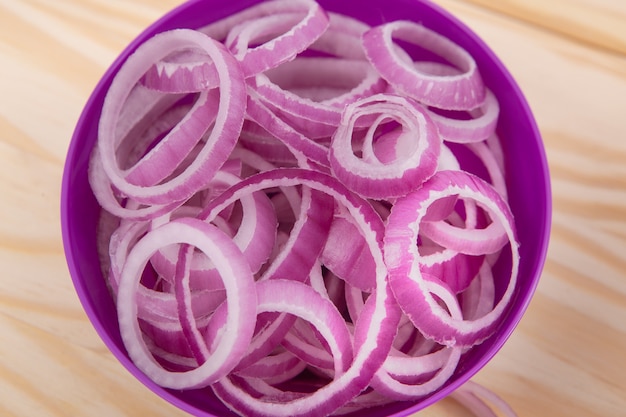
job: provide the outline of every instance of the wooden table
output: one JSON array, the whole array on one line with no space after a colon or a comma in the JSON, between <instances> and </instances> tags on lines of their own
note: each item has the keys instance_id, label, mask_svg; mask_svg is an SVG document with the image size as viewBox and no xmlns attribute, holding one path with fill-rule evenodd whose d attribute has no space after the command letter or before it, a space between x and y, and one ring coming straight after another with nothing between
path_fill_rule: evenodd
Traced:
<instances>
[{"instance_id":1,"label":"wooden table","mask_svg":"<svg viewBox=\"0 0 626 417\"><path fill-rule=\"evenodd\" d=\"M554 206L551 244L541 283L526 315L507 345L474 379L500 394L522 416L623 416L626 411L626 139L626 2L619 0L437 0L476 31L504 61L528 97L544 137L552 175ZM67 146L80 111L100 76L127 43L150 23L177 4L180 0L0 0L0 191L2 195L0 234L0 416L183 416L182 412L160 399L133 378L106 349L84 314L66 269L59 223L59 200L62 171ZM426 416L464 416L448 399L420 413Z\"/></svg>"}]
</instances>

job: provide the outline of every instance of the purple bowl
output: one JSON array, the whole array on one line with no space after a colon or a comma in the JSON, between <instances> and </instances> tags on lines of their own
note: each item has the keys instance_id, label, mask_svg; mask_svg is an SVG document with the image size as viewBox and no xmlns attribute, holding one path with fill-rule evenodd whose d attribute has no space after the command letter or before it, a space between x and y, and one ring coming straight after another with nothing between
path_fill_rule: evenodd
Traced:
<instances>
[{"instance_id":1,"label":"purple bowl","mask_svg":"<svg viewBox=\"0 0 626 417\"><path fill-rule=\"evenodd\" d=\"M387 406L359 412L359 416L407 416L442 399L471 378L499 351L522 317L538 284L548 247L551 215L551 201L549 171L541 137L530 109L520 89L508 71L486 44L464 24L441 8L425 0L375 0L345 1L318 0L324 8L358 18L372 25L399 19L414 20L448 37L465 48L476 60L484 80L500 101L501 112L498 126L509 174L507 178L511 206L519 234L521 263L519 273L519 287L496 334L463 358L455 374L442 389L417 402L400 402ZM207 390L175 391L158 386L145 376L129 359L119 332L115 307L101 272L96 245L96 229L99 213L99 206L88 185L87 172L90 153L96 141L98 120L106 92L118 68L137 46L156 33L175 28L196 28L256 3L256 0L192 0L178 7L150 26L125 49L104 75L88 100L76 127L66 159L62 186L61 207L63 241L69 270L78 296L91 322L108 348L135 377L159 396L192 415L209 417L235 416Z\"/></svg>"}]
</instances>

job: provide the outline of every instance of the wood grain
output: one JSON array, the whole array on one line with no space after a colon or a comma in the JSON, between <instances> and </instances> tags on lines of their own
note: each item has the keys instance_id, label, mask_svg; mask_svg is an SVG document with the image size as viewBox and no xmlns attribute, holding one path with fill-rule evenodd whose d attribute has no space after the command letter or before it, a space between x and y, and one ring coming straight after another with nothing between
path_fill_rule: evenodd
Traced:
<instances>
[{"instance_id":1,"label":"wood grain","mask_svg":"<svg viewBox=\"0 0 626 417\"><path fill-rule=\"evenodd\" d=\"M502 59L525 92L543 134L552 176L554 212L550 249L542 280L526 316L500 353L475 378L501 395L521 416L621 416L626 408L626 278L626 58L625 3L619 0L581 0L535 1L437 0L479 34ZM0 0L0 190L4 198L0 210L0 263L2 267L0 303L0 416L181 416L186 415L142 386L113 358L90 325L75 294L64 262L59 223L59 193L65 153L80 111L95 84L112 60L143 28L179 3L174 0L19 0ZM468 415L448 399L419 414L427 417Z\"/></svg>"},{"instance_id":2,"label":"wood grain","mask_svg":"<svg viewBox=\"0 0 626 417\"><path fill-rule=\"evenodd\" d=\"M620 0L551 0L549 7L543 0L504 0L500 1L480 0L460 0L459 2L475 4L516 20L521 20L528 24L550 31L569 38L575 41L587 44L591 47L600 49L610 53L622 54L626 53L626 3Z\"/></svg>"}]
</instances>

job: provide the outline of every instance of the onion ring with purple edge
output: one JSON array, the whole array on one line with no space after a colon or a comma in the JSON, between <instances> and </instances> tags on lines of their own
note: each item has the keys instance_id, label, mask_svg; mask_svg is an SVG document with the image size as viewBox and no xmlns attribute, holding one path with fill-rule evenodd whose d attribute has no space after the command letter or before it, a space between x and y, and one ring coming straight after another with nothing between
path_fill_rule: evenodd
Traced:
<instances>
[{"instance_id":1,"label":"onion ring with purple edge","mask_svg":"<svg viewBox=\"0 0 626 417\"><path fill-rule=\"evenodd\" d=\"M220 379L231 371L244 353L252 337L256 315L256 287L248 263L237 246L224 233L214 226L196 219L178 219L152 230L137 242L130 251L121 272L117 300L117 307L121 335L129 355L137 366L142 371L158 384L175 389L185 389L206 386ZM165 245L175 243L184 243L192 245L209 255L223 277L228 301L228 311L227 324L229 331L223 334L217 348L211 354L211 358L196 368L186 372L171 372L165 369L155 360L142 338L137 318L137 303L136 294L142 272L152 254Z\"/></svg>"}]
</instances>

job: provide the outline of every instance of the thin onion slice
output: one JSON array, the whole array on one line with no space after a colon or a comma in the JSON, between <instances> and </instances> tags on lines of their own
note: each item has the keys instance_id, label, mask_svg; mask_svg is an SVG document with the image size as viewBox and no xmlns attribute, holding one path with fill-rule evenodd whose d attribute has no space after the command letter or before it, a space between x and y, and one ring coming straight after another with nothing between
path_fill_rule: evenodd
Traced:
<instances>
[{"instance_id":1,"label":"thin onion slice","mask_svg":"<svg viewBox=\"0 0 626 417\"><path fill-rule=\"evenodd\" d=\"M225 43L240 62L244 75L248 77L266 71L292 59L299 53L303 51L322 35L329 25L328 17L323 9L315 1L301 0L292 0L291 4L303 6L304 16L299 16L292 13L283 14L279 13L243 22L231 29ZM249 47L258 38L263 38L268 35L279 35L257 46Z\"/></svg>"},{"instance_id":2,"label":"thin onion slice","mask_svg":"<svg viewBox=\"0 0 626 417\"><path fill-rule=\"evenodd\" d=\"M420 189L396 201L389 216L385 237L385 260L389 270L389 282L395 296L403 311L424 334L441 344L448 346L472 346L481 342L491 335L496 329L500 319L508 305L516 287L519 258L518 242L510 210L495 189L475 175L460 171L441 171L436 174ZM492 311L476 320L455 320L428 294L427 283L420 270L417 238L421 225L421 220L425 215L429 206L433 202L451 195L458 195L464 198L473 199L493 216L493 222L499 222L510 242L511 262L510 276L503 295Z\"/></svg>"},{"instance_id":3,"label":"thin onion slice","mask_svg":"<svg viewBox=\"0 0 626 417\"><path fill-rule=\"evenodd\" d=\"M104 171L113 185L124 195L129 196L142 203L151 204L164 204L187 199L206 184L225 161L235 145L243 122L246 98L246 90L242 71L234 58L222 44L196 31L187 29L177 29L156 35L144 43L124 62L113 81L105 99L100 120L97 146ZM216 118L209 137L197 157L183 172L166 182L148 186L141 186L130 183L118 165L115 156L117 139L115 135L117 123L124 103L129 93L152 64L170 53L188 47L200 47L211 57L218 73L220 82L220 91Z\"/></svg>"},{"instance_id":4,"label":"thin onion slice","mask_svg":"<svg viewBox=\"0 0 626 417\"><path fill-rule=\"evenodd\" d=\"M369 60L382 76L398 91L428 106L449 110L471 110L481 105L485 99L486 92L475 61L467 51L447 38L415 22L399 20L374 27L363 35L363 45ZM399 55L397 45L392 39L398 39L421 46L440 56L463 72L459 75L433 75L419 71L412 62L407 62L406 55Z\"/></svg>"},{"instance_id":5,"label":"thin onion slice","mask_svg":"<svg viewBox=\"0 0 626 417\"><path fill-rule=\"evenodd\" d=\"M128 255L120 276L117 300L117 309L122 339L134 364L159 385L175 389L185 389L203 387L215 382L229 373L244 353L252 337L256 313L256 287L247 261L230 238L213 225L197 220L187 218L174 220L149 232L135 244ZM166 370L156 361L143 340L137 319L137 303L136 294L143 269L152 255L163 246L175 243L185 243L195 246L211 257L214 264L222 276L228 299L228 313L227 324L229 331L223 334L217 347L208 360L195 369L180 373Z\"/></svg>"},{"instance_id":6,"label":"thin onion slice","mask_svg":"<svg viewBox=\"0 0 626 417\"><path fill-rule=\"evenodd\" d=\"M378 94L351 104L345 108L340 125L332 139L329 156L333 174L351 189L363 196L376 199L387 199L402 196L417 188L436 171L441 147L441 139L434 124L421 107L411 100L396 95ZM373 150L376 140L383 140L377 137L378 127L383 128L386 122L400 124L399 130L391 132L396 143L394 158L386 163L380 160ZM367 132L362 145L364 158L357 157L353 151L353 140L355 125L364 118L369 120L374 119Z\"/></svg>"}]
</instances>

